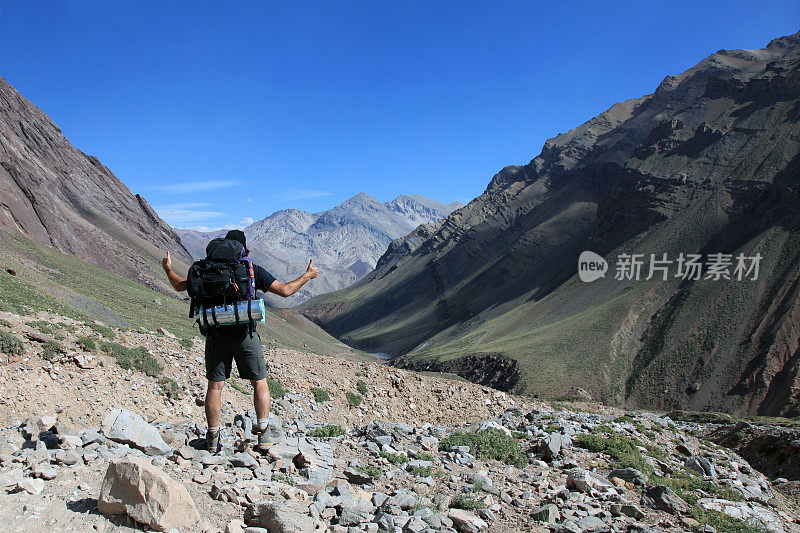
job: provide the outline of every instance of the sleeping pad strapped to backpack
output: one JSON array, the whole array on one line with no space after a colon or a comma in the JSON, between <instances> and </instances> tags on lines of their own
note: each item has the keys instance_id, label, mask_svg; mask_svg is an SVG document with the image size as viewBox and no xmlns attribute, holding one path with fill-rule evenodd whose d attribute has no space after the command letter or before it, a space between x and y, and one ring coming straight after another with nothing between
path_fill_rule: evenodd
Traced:
<instances>
[{"instance_id":1,"label":"sleeping pad strapped to backpack","mask_svg":"<svg viewBox=\"0 0 800 533\"><path fill-rule=\"evenodd\" d=\"M250 303L255 297L255 279L252 261L247 257L244 246L238 240L217 238L209 242L206 248L206 258L193 263L188 272L187 279L187 291L191 299L190 318L200 313L197 321L201 334L206 335L209 329L220 325L217 321L214 306L232 306L237 324L248 323L251 337L255 327ZM247 301L247 316L239 317L237 302Z\"/></svg>"}]
</instances>

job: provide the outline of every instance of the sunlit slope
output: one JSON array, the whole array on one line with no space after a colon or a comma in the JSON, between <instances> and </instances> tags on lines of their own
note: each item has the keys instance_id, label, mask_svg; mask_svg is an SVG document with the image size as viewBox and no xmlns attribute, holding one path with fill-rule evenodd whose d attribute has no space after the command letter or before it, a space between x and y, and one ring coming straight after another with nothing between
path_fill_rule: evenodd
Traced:
<instances>
[{"instance_id":1,"label":"sunlit slope","mask_svg":"<svg viewBox=\"0 0 800 533\"><path fill-rule=\"evenodd\" d=\"M0 234L0 309L24 314L33 311L49 309L67 316L86 321L98 320L109 325L125 328L144 328L149 331L157 331L160 327L181 338L190 338L199 333L188 315L189 301L165 295L133 281L17 234ZM285 347L321 354L359 356L358 352L344 345L298 314L287 310L269 310L266 323L259 325L259 334L267 347ZM141 269L153 277L164 274L155 256L152 262L141 264ZM9 268L15 275L8 273Z\"/></svg>"}]
</instances>

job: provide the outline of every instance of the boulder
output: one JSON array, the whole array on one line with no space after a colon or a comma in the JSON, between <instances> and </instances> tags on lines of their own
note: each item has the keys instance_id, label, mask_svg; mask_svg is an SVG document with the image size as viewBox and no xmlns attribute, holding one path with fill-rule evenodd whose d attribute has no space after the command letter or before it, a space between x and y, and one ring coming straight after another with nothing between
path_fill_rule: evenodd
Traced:
<instances>
[{"instance_id":1,"label":"boulder","mask_svg":"<svg viewBox=\"0 0 800 533\"><path fill-rule=\"evenodd\" d=\"M264 528L273 533L310 533L314 531L314 521L309 515L307 506L299 502L284 501L276 502L265 500L252 503L245 509L244 520L247 526Z\"/></svg>"},{"instance_id":2,"label":"boulder","mask_svg":"<svg viewBox=\"0 0 800 533\"><path fill-rule=\"evenodd\" d=\"M547 504L534 510L531 515L531 519L547 523L556 523L560 518L560 513L557 506L554 504Z\"/></svg>"},{"instance_id":3,"label":"boulder","mask_svg":"<svg viewBox=\"0 0 800 533\"><path fill-rule=\"evenodd\" d=\"M568 476L566 483L566 488L576 490L585 493L589 493L592 491L605 492L613 487L612 483L607 479L593 472L583 469L577 469Z\"/></svg>"},{"instance_id":4,"label":"boulder","mask_svg":"<svg viewBox=\"0 0 800 533\"><path fill-rule=\"evenodd\" d=\"M647 489L643 498L644 501L654 508L673 514L687 514L690 510L690 506L671 489L663 485L659 485Z\"/></svg>"},{"instance_id":5,"label":"boulder","mask_svg":"<svg viewBox=\"0 0 800 533\"><path fill-rule=\"evenodd\" d=\"M165 472L151 464L145 459L128 456L115 460L110 463L105 475L98 500L98 512L105 514L126 514L136 521L145 524L158 531L168 531L174 528L188 528L200 521L200 516L188 492L184 486L170 478Z\"/></svg>"},{"instance_id":6,"label":"boulder","mask_svg":"<svg viewBox=\"0 0 800 533\"><path fill-rule=\"evenodd\" d=\"M466 511L459 509L450 509L447 516L453 523L454 528L462 533L478 533L488 529L488 523L482 519Z\"/></svg>"},{"instance_id":7,"label":"boulder","mask_svg":"<svg viewBox=\"0 0 800 533\"><path fill-rule=\"evenodd\" d=\"M163 439L158 429L148 423L139 415L127 409L114 409L103 419L102 431L105 436L113 441L130 445L141 450L149 455L165 455L172 451Z\"/></svg>"}]
</instances>

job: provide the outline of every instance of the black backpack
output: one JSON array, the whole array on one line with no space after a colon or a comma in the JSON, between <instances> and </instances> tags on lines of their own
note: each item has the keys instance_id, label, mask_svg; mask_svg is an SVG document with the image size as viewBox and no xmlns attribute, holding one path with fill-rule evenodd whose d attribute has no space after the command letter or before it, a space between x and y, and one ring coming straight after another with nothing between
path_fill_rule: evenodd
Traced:
<instances>
[{"instance_id":1,"label":"black backpack","mask_svg":"<svg viewBox=\"0 0 800 533\"><path fill-rule=\"evenodd\" d=\"M198 311L202 315L196 319L201 333L205 336L210 328L215 326L217 322L213 307L228 305L247 300L248 304L254 298L254 275L252 263L245 253L245 249L240 242L232 239L216 238L209 242L206 248L206 258L192 263L187 276L187 292L191 299L189 317L193 318ZM248 317L242 317L248 319L251 335L255 325L248 305ZM237 311L236 323L240 323Z\"/></svg>"}]
</instances>

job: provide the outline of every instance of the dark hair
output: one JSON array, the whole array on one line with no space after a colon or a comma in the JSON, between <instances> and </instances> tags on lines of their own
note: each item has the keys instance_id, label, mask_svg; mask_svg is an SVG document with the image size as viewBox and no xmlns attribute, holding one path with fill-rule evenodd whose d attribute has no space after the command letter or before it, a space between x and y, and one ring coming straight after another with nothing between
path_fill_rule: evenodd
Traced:
<instances>
[{"instance_id":1,"label":"dark hair","mask_svg":"<svg viewBox=\"0 0 800 533\"><path fill-rule=\"evenodd\" d=\"M235 240L241 243L244 248L248 251L246 243L246 237L243 231L236 229L227 232L225 236L226 240L227 239Z\"/></svg>"}]
</instances>

